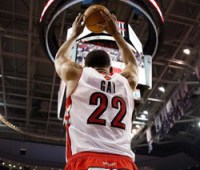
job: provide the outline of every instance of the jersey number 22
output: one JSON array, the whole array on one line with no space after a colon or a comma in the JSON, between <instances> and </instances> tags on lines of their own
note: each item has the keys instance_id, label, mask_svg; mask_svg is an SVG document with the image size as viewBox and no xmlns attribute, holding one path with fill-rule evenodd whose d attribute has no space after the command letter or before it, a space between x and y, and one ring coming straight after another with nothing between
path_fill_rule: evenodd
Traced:
<instances>
[{"instance_id":1,"label":"jersey number 22","mask_svg":"<svg viewBox=\"0 0 200 170\"><path fill-rule=\"evenodd\" d=\"M96 92L91 95L89 103L91 105L97 105L97 107L89 117L87 121L88 124L96 124L105 126L106 124L106 120L99 117L101 117L101 116L106 110L108 106L108 104L110 104L106 95L102 93L98 92ZM111 104L112 108L118 109L118 112L111 122L111 126L117 128L125 129L125 125L122 121L126 114L126 104L123 98L122 98L118 96L114 96L111 101ZM100 102L97 101L100 100Z\"/></svg>"}]
</instances>

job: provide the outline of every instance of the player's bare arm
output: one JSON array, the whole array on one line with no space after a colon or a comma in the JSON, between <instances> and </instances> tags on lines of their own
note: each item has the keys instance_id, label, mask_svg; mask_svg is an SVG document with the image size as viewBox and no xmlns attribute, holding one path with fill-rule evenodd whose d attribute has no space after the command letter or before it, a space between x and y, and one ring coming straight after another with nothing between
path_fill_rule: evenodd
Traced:
<instances>
[{"instance_id":1,"label":"player's bare arm","mask_svg":"<svg viewBox=\"0 0 200 170\"><path fill-rule=\"evenodd\" d=\"M116 22L117 21L116 16L112 14L108 15L108 14L102 12L102 14L104 17L106 21L104 25L101 26L103 26L105 31L112 35L116 41L125 64L126 65L122 75L127 78L132 89L133 91L136 88L138 79L138 67L136 58L134 53L128 45L120 33L117 27Z\"/></svg>"},{"instance_id":2,"label":"player's bare arm","mask_svg":"<svg viewBox=\"0 0 200 170\"><path fill-rule=\"evenodd\" d=\"M67 41L63 43L61 47L59 49L56 55L55 62L55 67L56 71L60 78L66 82L75 80L76 81L79 77L81 73L82 69L82 67L78 64L72 61L70 58L72 47L75 42L77 38L82 32L84 28L84 23L82 23L83 15L79 14L76 18L72 26L72 34Z\"/></svg>"}]
</instances>

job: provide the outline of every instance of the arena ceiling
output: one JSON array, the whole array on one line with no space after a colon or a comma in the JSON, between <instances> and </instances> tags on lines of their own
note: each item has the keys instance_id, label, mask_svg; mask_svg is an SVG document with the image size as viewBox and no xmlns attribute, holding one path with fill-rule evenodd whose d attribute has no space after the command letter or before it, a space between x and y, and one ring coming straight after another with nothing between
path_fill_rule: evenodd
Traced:
<instances>
[{"instance_id":1,"label":"arena ceiling","mask_svg":"<svg viewBox=\"0 0 200 170\"><path fill-rule=\"evenodd\" d=\"M5 1L0 1L0 97L0 113L3 117L4 123L0 123L0 138L23 140L62 145L65 144L63 122L57 119L57 102L60 80L55 72L54 67L44 51L41 44L39 34L39 22L40 16L47 1L45 0L7 0ZM181 119L176 121L170 131L159 140L155 138L154 141L155 145L152 154L163 156L175 153L183 150L197 159L199 158L200 149L196 147L199 143L199 130L196 124L200 118L200 112L199 108L200 98L199 96L200 92L199 82L195 73L195 66L200 57L200 4L199 0L159 0L158 3L163 13L165 20L164 35L159 45L159 49L153 60L152 73L152 89L143 92L141 101L137 103L137 118L141 115L145 109L149 111L148 120L143 122L139 134L134 137L132 143L137 153L147 153L147 146L145 129L150 126L154 129L153 121L155 117L159 115L162 109L171 98L176 91L180 89L182 83L186 82L191 101L191 105L189 109L185 111ZM142 42L146 40L148 25L142 20L127 6L118 1L114 1L97 1L107 6L112 11L114 11L118 19L126 21L131 25ZM80 3L68 9L56 23L56 32L59 37L59 45L65 40L66 30L71 27L72 22L79 12L83 13L86 7ZM182 51L186 48L190 48L191 52L188 56ZM165 93L160 92L157 88L161 86L165 87ZM193 149L189 151L188 147L193 147Z\"/></svg>"}]
</instances>

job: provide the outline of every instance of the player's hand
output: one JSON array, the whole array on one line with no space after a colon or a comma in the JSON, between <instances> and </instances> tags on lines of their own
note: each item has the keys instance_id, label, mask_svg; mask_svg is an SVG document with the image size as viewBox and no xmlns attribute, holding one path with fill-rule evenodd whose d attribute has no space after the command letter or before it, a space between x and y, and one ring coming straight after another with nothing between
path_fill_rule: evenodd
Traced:
<instances>
[{"instance_id":1,"label":"player's hand","mask_svg":"<svg viewBox=\"0 0 200 170\"><path fill-rule=\"evenodd\" d=\"M83 14L79 13L72 25L72 36L78 37L83 31L84 27L85 27L85 23L83 21Z\"/></svg>"},{"instance_id":2,"label":"player's hand","mask_svg":"<svg viewBox=\"0 0 200 170\"><path fill-rule=\"evenodd\" d=\"M105 23L103 24L98 25L101 27L103 27L104 30L108 33L113 36L119 33L119 30L117 24L117 19L115 15L110 13L106 13L101 11L101 15L104 17L105 21Z\"/></svg>"}]
</instances>

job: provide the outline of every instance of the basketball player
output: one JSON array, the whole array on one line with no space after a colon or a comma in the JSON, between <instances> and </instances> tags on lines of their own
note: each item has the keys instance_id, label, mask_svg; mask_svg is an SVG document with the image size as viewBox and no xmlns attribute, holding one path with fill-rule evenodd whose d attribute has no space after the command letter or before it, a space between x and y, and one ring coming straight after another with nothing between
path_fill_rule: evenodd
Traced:
<instances>
[{"instance_id":1,"label":"basketball player","mask_svg":"<svg viewBox=\"0 0 200 170\"><path fill-rule=\"evenodd\" d=\"M55 67L57 72L61 79L65 81L67 88L67 97L65 118L66 130L66 150L67 162L65 170L138 170L134 162L134 154L131 149L130 145L131 141L131 137L132 115L134 108L133 92L136 88L138 76L138 69L136 59L133 52L128 46L118 30L116 23L116 16L102 12L101 14L105 19L106 21L104 25L99 25L112 36L113 36L118 46L126 66L122 74L114 73L113 75L109 56L105 51L97 50L90 52L86 57L84 69L83 67L69 59L73 44L82 32L85 26L83 22L83 15L79 14L76 18L72 26L73 32L71 36L60 48L57 53L55 61Z\"/></svg>"}]
</instances>

